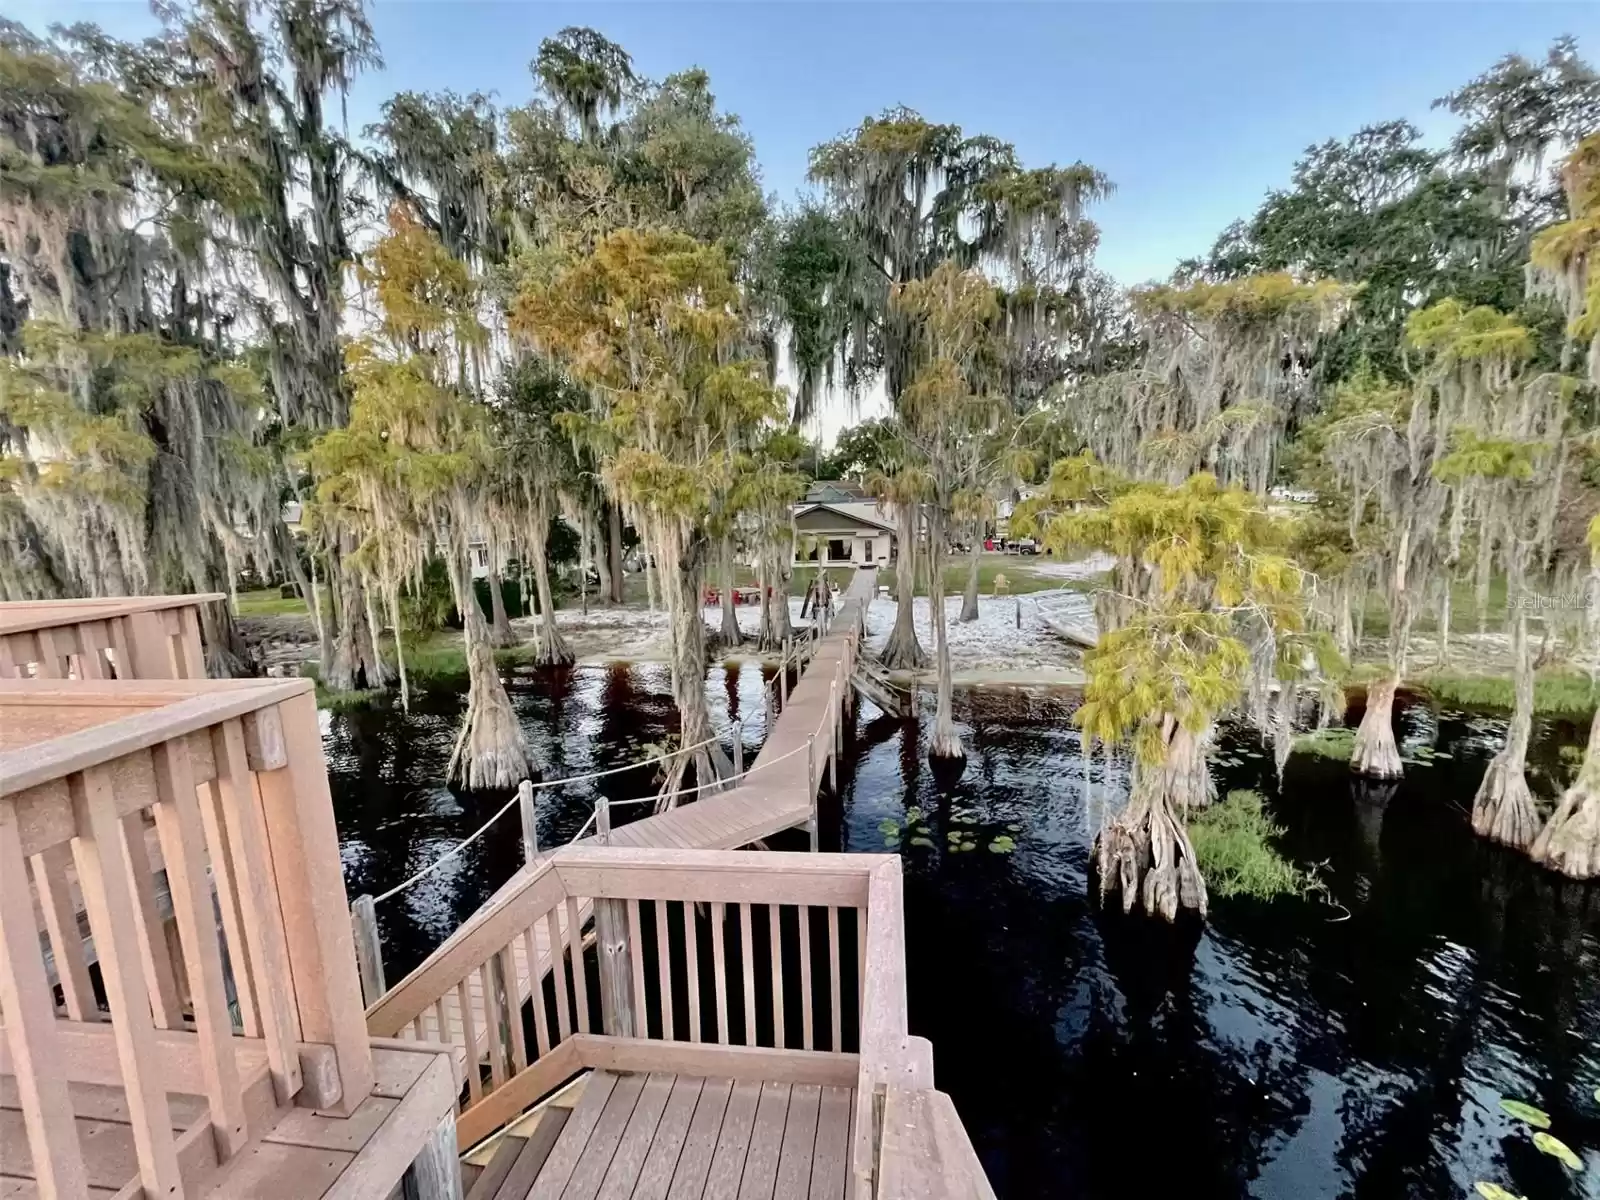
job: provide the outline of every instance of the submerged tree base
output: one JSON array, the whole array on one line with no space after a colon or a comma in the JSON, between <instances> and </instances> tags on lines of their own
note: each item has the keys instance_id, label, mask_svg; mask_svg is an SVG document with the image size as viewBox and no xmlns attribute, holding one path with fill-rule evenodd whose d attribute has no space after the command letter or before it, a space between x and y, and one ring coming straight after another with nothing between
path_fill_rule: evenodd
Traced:
<instances>
[{"instance_id":1,"label":"submerged tree base","mask_svg":"<svg viewBox=\"0 0 1600 1200\"><path fill-rule=\"evenodd\" d=\"M554 625L541 622L532 642L532 652L529 661L536 667L550 667L571 666L575 661L575 655L570 646Z\"/></svg>"},{"instance_id":2,"label":"submerged tree base","mask_svg":"<svg viewBox=\"0 0 1600 1200\"><path fill-rule=\"evenodd\" d=\"M1366 709L1356 733L1350 759L1351 772L1373 779L1397 779L1403 776L1403 767L1393 729L1393 702L1399 683L1398 677L1375 682L1368 688Z\"/></svg>"},{"instance_id":3,"label":"submerged tree base","mask_svg":"<svg viewBox=\"0 0 1600 1200\"><path fill-rule=\"evenodd\" d=\"M1511 762L1503 750L1490 762L1475 798L1471 817L1474 833L1519 850L1530 848L1539 832L1538 816L1521 761Z\"/></svg>"},{"instance_id":4,"label":"submerged tree base","mask_svg":"<svg viewBox=\"0 0 1600 1200\"><path fill-rule=\"evenodd\" d=\"M1556 809L1533 843L1530 855L1540 864L1575 879L1600 879L1600 711L1592 719L1590 737L1584 761L1577 777L1562 796Z\"/></svg>"},{"instance_id":5,"label":"submerged tree base","mask_svg":"<svg viewBox=\"0 0 1600 1200\"><path fill-rule=\"evenodd\" d=\"M1181 909L1193 911L1204 918L1208 909L1207 891L1196 853L1181 814L1193 804L1184 789L1192 785L1195 777L1185 761L1171 764L1135 765L1130 803L1100 832L1094 847L1103 903L1119 892L1124 913L1141 904L1145 912L1173 922Z\"/></svg>"},{"instance_id":6,"label":"submerged tree base","mask_svg":"<svg viewBox=\"0 0 1600 1200\"><path fill-rule=\"evenodd\" d=\"M918 671L926 669L930 662L929 656L917 639L915 631L909 616L910 612L908 605L903 603L901 611L906 613L906 619L902 620L898 616L890 637L876 656L884 669L892 671Z\"/></svg>"},{"instance_id":7,"label":"submerged tree base","mask_svg":"<svg viewBox=\"0 0 1600 1200\"><path fill-rule=\"evenodd\" d=\"M449 763L448 779L469 791L511 789L531 774L530 758L520 725L499 677L492 648L486 642L468 646L469 689L468 708Z\"/></svg>"}]
</instances>

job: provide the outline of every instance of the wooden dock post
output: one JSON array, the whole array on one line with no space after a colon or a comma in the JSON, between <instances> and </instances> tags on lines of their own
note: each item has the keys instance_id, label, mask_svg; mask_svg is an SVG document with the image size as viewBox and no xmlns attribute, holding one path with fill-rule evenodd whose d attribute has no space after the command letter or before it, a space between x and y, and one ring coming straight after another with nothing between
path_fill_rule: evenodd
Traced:
<instances>
[{"instance_id":1,"label":"wooden dock post","mask_svg":"<svg viewBox=\"0 0 1600 1200\"><path fill-rule=\"evenodd\" d=\"M787 674L789 655L789 640L785 639L782 657L780 662L779 675L780 697L783 705L786 706L788 698L788 679Z\"/></svg>"},{"instance_id":2,"label":"wooden dock post","mask_svg":"<svg viewBox=\"0 0 1600 1200\"><path fill-rule=\"evenodd\" d=\"M733 761L735 778L742 776L744 772L744 757L742 719L733 723Z\"/></svg>"},{"instance_id":3,"label":"wooden dock post","mask_svg":"<svg viewBox=\"0 0 1600 1200\"><path fill-rule=\"evenodd\" d=\"M534 787L530 781L524 780L519 784L518 795L525 864L532 866L538 853L537 816Z\"/></svg>"},{"instance_id":4,"label":"wooden dock post","mask_svg":"<svg viewBox=\"0 0 1600 1200\"><path fill-rule=\"evenodd\" d=\"M828 756L829 782L830 791L837 792L837 769L839 744L838 731L838 721L839 685L837 675L831 682L828 720L830 727L830 751Z\"/></svg>"},{"instance_id":5,"label":"wooden dock post","mask_svg":"<svg viewBox=\"0 0 1600 1200\"><path fill-rule=\"evenodd\" d=\"M380 940L377 930L374 899L371 894L362 894L351 905L351 916L359 975L365 1003L369 1006L377 1002L387 992Z\"/></svg>"},{"instance_id":6,"label":"wooden dock post","mask_svg":"<svg viewBox=\"0 0 1600 1200\"><path fill-rule=\"evenodd\" d=\"M453 1107L440 1122L435 1132L402 1178L402 1195L405 1200L462 1200L463 1193L460 1161L458 1156L455 1113Z\"/></svg>"},{"instance_id":7,"label":"wooden dock post","mask_svg":"<svg viewBox=\"0 0 1600 1200\"><path fill-rule=\"evenodd\" d=\"M596 800L596 833L603 845L609 845L611 840L611 824L609 810L609 802L603 796Z\"/></svg>"},{"instance_id":8,"label":"wooden dock post","mask_svg":"<svg viewBox=\"0 0 1600 1200\"><path fill-rule=\"evenodd\" d=\"M816 852L819 848L817 788L818 784L818 774L815 759L815 734L809 734L807 744L807 773L810 810L807 825L811 852Z\"/></svg>"},{"instance_id":9,"label":"wooden dock post","mask_svg":"<svg viewBox=\"0 0 1600 1200\"><path fill-rule=\"evenodd\" d=\"M630 960L628 916L625 900L596 898L593 903L601 1000L602 1032L608 1036L632 1038L635 1034L635 1013Z\"/></svg>"}]
</instances>

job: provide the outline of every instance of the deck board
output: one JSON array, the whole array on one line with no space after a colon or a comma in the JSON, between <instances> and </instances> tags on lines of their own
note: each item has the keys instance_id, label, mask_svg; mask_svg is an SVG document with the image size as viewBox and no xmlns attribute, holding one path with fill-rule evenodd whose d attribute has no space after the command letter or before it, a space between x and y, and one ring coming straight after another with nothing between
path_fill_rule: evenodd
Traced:
<instances>
[{"instance_id":1,"label":"deck board","mask_svg":"<svg viewBox=\"0 0 1600 1200\"><path fill-rule=\"evenodd\" d=\"M589 1077L579 1111L587 1107L592 1119L562 1135L550 1157L548 1170L530 1189L500 1190L497 1200L584 1200L624 1198L649 1200L843 1200L849 1116L853 1100L852 1089L653 1074L648 1077L598 1071ZM599 1193L592 1191L590 1181L604 1177ZM821 1135L818 1122L826 1119L826 1140Z\"/></svg>"}]
</instances>

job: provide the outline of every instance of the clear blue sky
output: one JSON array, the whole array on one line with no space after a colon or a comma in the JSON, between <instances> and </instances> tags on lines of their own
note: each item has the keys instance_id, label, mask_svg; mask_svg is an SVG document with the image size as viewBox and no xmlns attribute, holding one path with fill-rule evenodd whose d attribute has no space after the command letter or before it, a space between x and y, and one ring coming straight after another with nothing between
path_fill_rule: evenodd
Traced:
<instances>
[{"instance_id":1,"label":"clear blue sky","mask_svg":"<svg viewBox=\"0 0 1600 1200\"><path fill-rule=\"evenodd\" d=\"M1118 193L1093 214L1104 229L1100 263L1127 284L1165 275L1180 258L1201 252L1228 221L1252 212L1267 189L1284 182L1303 147L1381 119L1408 117L1437 139L1449 122L1429 102L1513 50L1536 57L1558 33L1575 33L1591 61L1600 60L1600 4L1298 3L1035 4L497 3L462 0L375 0L371 8L386 67L359 80L349 107L354 129L370 121L384 98L400 89L493 92L503 104L522 103L532 92L527 65L541 39L569 24L590 24L629 49L639 70L654 78L694 64L707 69L722 107L740 115L754 140L766 188L787 201L803 188L808 148L892 104L905 103L931 118L1012 140L1028 166L1083 159L1110 174ZM124 36L143 32L154 23L138 0L0 0L0 10L38 28L52 20L93 20Z\"/></svg>"}]
</instances>

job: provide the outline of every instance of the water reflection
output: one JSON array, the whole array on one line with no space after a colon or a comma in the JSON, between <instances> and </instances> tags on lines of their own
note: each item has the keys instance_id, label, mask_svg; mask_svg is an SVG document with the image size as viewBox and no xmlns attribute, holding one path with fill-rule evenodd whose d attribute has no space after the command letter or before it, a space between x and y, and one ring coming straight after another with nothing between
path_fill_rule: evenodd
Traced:
<instances>
[{"instance_id":1,"label":"water reflection","mask_svg":"<svg viewBox=\"0 0 1600 1200\"><path fill-rule=\"evenodd\" d=\"M853 715L839 803L825 806L824 848L882 852L881 822L917 804L928 814L934 849L906 845L908 962L913 1031L933 1040L938 1085L952 1095L1001 1196L1459 1197L1484 1178L1540 1200L1600 1195L1600 888L1563 882L1472 836L1465 817L1484 764L1503 739L1502 721L1414 705L1399 709L1404 753L1431 752L1396 785L1352 782L1340 763L1293 758L1280 794L1269 755L1249 737L1223 737L1219 787L1257 787L1269 796L1292 857L1319 867L1327 895L1304 903L1218 902L1208 925L1173 928L1102 912L1090 897L1089 833L1126 790L1122 763L1083 756L1066 699L1015 690L959 693L957 715L971 759L959 784L940 791L925 760L930 716L902 722L863 704ZM350 893L383 891L459 841L505 801L503 796L459 797L439 785L461 708L459 697L422 695L409 718L379 711L332 717L325 728ZM519 674L509 690L537 756L556 777L633 760L676 730L664 666ZM521 864L520 831L514 815L444 872L378 907L391 979L414 964ZM596 794L626 799L652 789L648 768L542 793L540 841L568 839L588 817ZM744 716L747 759L764 737L760 672L714 668L707 685L717 725ZM1496 1109L1501 1095L1536 1103L1588 1163L1583 1175L1569 1174ZM1553 721L1538 728L1531 765L1545 781L1559 777L1559 745L1582 742L1585 731ZM949 854L945 831L958 819L975 831L976 851ZM1015 853L989 853L991 838L1017 824Z\"/></svg>"}]
</instances>

